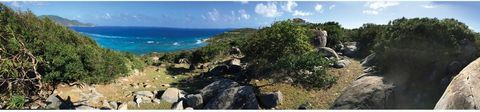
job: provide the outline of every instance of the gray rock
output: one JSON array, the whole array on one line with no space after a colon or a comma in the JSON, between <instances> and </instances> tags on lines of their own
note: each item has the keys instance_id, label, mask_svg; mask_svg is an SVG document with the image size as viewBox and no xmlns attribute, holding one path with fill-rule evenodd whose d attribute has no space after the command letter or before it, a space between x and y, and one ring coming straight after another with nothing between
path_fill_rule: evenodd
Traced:
<instances>
[{"instance_id":1,"label":"gray rock","mask_svg":"<svg viewBox=\"0 0 480 112\"><path fill-rule=\"evenodd\" d=\"M249 86L241 86L237 87L233 87L225 90L207 103L204 108L207 109L259 109L259 106L256 97L254 93L253 87Z\"/></svg>"},{"instance_id":2,"label":"gray rock","mask_svg":"<svg viewBox=\"0 0 480 112\"><path fill-rule=\"evenodd\" d=\"M153 102L157 103L158 104L162 103L161 102L161 100L156 98L152 100L154 101Z\"/></svg>"},{"instance_id":3,"label":"gray rock","mask_svg":"<svg viewBox=\"0 0 480 112\"><path fill-rule=\"evenodd\" d=\"M128 103L123 103L118 106L118 110L128 110Z\"/></svg>"},{"instance_id":4,"label":"gray rock","mask_svg":"<svg viewBox=\"0 0 480 112\"><path fill-rule=\"evenodd\" d=\"M353 56L357 53L359 49L358 50L358 46L357 42L345 42L344 45L345 45L345 49L343 51L343 55L348 56Z\"/></svg>"},{"instance_id":5,"label":"gray rock","mask_svg":"<svg viewBox=\"0 0 480 112\"><path fill-rule=\"evenodd\" d=\"M60 97L56 94L54 94L50 95L46 100L46 104L47 103L46 109L59 109L61 104L62 104L62 101L57 97Z\"/></svg>"},{"instance_id":6,"label":"gray rock","mask_svg":"<svg viewBox=\"0 0 480 112\"><path fill-rule=\"evenodd\" d=\"M350 63L350 61L346 60L340 60L336 62L335 62L333 66L335 68L343 68L349 65Z\"/></svg>"},{"instance_id":7,"label":"gray rock","mask_svg":"<svg viewBox=\"0 0 480 112\"><path fill-rule=\"evenodd\" d=\"M279 91L275 92L271 92L263 94L259 96L259 100L262 106L264 106L264 108L274 108L279 105L282 104L283 100L283 94Z\"/></svg>"},{"instance_id":8,"label":"gray rock","mask_svg":"<svg viewBox=\"0 0 480 112\"><path fill-rule=\"evenodd\" d=\"M194 110L194 108L190 107L186 107L185 110Z\"/></svg>"},{"instance_id":9,"label":"gray rock","mask_svg":"<svg viewBox=\"0 0 480 112\"><path fill-rule=\"evenodd\" d=\"M340 58L336 52L332 49L327 47L320 47L319 49L318 47L318 52L326 56L327 57L333 57L338 60L340 59Z\"/></svg>"},{"instance_id":10,"label":"gray rock","mask_svg":"<svg viewBox=\"0 0 480 112\"><path fill-rule=\"evenodd\" d=\"M112 106L110 107L116 110L118 109L118 102L112 101L108 103Z\"/></svg>"},{"instance_id":11,"label":"gray rock","mask_svg":"<svg viewBox=\"0 0 480 112\"><path fill-rule=\"evenodd\" d=\"M333 104L332 109L382 109L387 107L388 97L393 91L394 86L393 86L383 79L383 77L377 76L364 76L354 81L351 86L347 87L343 93L337 98Z\"/></svg>"},{"instance_id":12,"label":"gray rock","mask_svg":"<svg viewBox=\"0 0 480 112\"><path fill-rule=\"evenodd\" d=\"M103 100L102 102L102 106L105 108L113 109L117 109L112 107L111 106L107 100Z\"/></svg>"},{"instance_id":13,"label":"gray rock","mask_svg":"<svg viewBox=\"0 0 480 112\"><path fill-rule=\"evenodd\" d=\"M75 107L75 110L100 110L93 107L84 105L83 105L81 106Z\"/></svg>"},{"instance_id":14,"label":"gray rock","mask_svg":"<svg viewBox=\"0 0 480 112\"><path fill-rule=\"evenodd\" d=\"M187 95L185 100L186 106L196 107L200 107L203 103L202 95L200 94L190 94L188 95Z\"/></svg>"},{"instance_id":15,"label":"gray rock","mask_svg":"<svg viewBox=\"0 0 480 112\"><path fill-rule=\"evenodd\" d=\"M436 104L434 109L479 109L480 105L480 88L480 82L480 68L480 58L479 58L474 61L465 67L450 83L440 99Z\"/></svg>"},{"instance_id":16,"label":"gray rock","mask_svg":"<svg viewBox=\"0 0 480 112\"><path fill-rule=\"evenodd\" d=\"M313 43L313 44L316 48L325 47L326 47L327 41L327 37L328 35L326 31L322 30L313 30L314 33L316 38L314 38Z\"/></svg>"},{"instance_id":17,"label":"gray rock","mask_svg":"<svg viewBox=\"0 0 480 112\"><path fill-rule=\"evenodd\" d=\"M207 99L212 99L212 98L226 89L239 85L238 83L228 79L222 79L217 81L216 81L206 86L202 89L199 91L202 96L203 102L207 102Z\"/></svg>"},{"instance_id":18,"label":"gray rock","mask_svg":"<svg viewBox=\"0 0 480 112\"><path fill-rule=\"evenodd\" d=\"M154 94L150 91L138 91L133 94L136 96L143 96L147 97L154 98Z\"/></svg>"},{"instance_id":19,"label":"gray rock","mask_svg":"<svg viewBox=\"0 0 480 112\"><path fill-rule=\"evenodd\" d=\"M229 69L229 66L227 65L221 64L223 65L219 65L212 69L208 72L210 74L208 75L218 76L223 75L227 73Z\"/></svg>"},{"instance_id":20,"label":"gray rock","mask_svg":"<svg viewBox=\"0 0 480 112\"><path fill-rule=\"evenodd\" d=\"M374 59L376 55L377 54L373 53L369 55L368 56L361 60L361 65L364 67L372 66L374 63Z\"/></svg>"},{"instance_id":21,"label":"gray rock","mask_svg":"<svg viewBox=\"0 0 480 112\"><path fill-rule=\"evenodd\" d=\"M183 97L182 96L182 91L176 88L167 88L164 92L161 97L161 99L166 101L170 103L173 103L178 102L179 98Z\"/></svg>"},{"instance_id":22,"label":"gray rock","mask_svg":"<svg viewBox=\"0 0 480 112\"><path fill-rule=\"evenodd\" d=\"M230 61L228 65L228 73L237 73L241 71L242 69L241 60L239 59L234 59L230 60Z\"/></svg>"},{"instance_id":23,"label":"gray rock","mask_svg":"<svg viewBox=\"0 0 480 112\"><path fill-rule=\"evenodd\" d=\"M134 101L137 105L137 107L140 107L140 103L142 103L142 101L143 101L141 97L136 97L135 96Z\"/></svg>"},{"instance_id":24,"label":"gray rock","mask_svg":"<svg viewBox=\"0 0 480 112\"><path fill-rule=\"evenodd\" d=\"M175 110L183 110L184 109L183 106L183 101L180 101L172 105L172 109Z\"/></svg>"}]
</instances>

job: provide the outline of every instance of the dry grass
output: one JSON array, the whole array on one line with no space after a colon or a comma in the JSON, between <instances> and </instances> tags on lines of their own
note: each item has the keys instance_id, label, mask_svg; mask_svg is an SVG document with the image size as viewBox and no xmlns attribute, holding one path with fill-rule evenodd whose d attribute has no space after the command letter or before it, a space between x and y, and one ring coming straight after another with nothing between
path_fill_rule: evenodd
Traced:
<instances>
[{"instance_id":1,"label":"dry grass","mask_svg":"<svg viewBox=\"0 0 480 112\"><path fill-rule=\"evenodd\" d=\"M357 77L363 73L362 68L359 62L355 60L351 59L352 63L345 68L337 69L333 68L327 71L327 75L328 74L339 77L336 85L335 83L331 88L319 90L307 90L301 87L290 84L283 83L265 86L259 88L261 92L273 92L278 90L282 92L284 96L284 100L282 105L278 106L279 109L294 109L298 108L302 104L309 102L314 109L328 109L330 106L346 87L348 87ZM263 85L269 83L265 79L260 81L256 82L256 85Z\"/></svg>"}]
</instances>

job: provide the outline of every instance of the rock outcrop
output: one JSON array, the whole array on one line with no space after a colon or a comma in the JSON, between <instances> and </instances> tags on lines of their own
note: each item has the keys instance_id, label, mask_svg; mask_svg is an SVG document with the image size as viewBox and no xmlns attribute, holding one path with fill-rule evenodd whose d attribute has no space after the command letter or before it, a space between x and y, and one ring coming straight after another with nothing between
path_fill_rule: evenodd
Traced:
<instances>
[{"instance_id":1,"label":"rock outcrop","mask_svg":"<svg viewBox=\"0 0 480 112\"><path fill-rule=\"evenodd\" d=\"M328 57L333 57L338 60L340 59L340 58L336 52L334 52L336 51L328 47L320 47L319 49L318 47L318 52L323 54L327 56Z\"/></svg>"},{"instance_id":2,"label":"rock outcrop","mask_svg":"<svg viewBox=\"0 0 480 112\"><path fill-rule=\"evenodd\" d=\"M314 31L313 29L313 31L315 35L315 37L313 41L313 45L317 48L326 47L327 41L327 37L328 35L326 31L322 30L315 29Z\"/></svg>"},{"instance_id":3,"label":"rock outcrop","mask_svg":"<svg viewBox=\"0 0 480 112\"><path fill-rule=\"evenodd\" d=\"M437 103L435 107L435 109L480 109L480 73L480 58L471 63L466 67L451 81L443 95Z\"/></svg>"},{"instance_id":4,"label":"rock outcrop","mask_svg":"<svg viewBox=\"0 0 480 112\"><path fill-rule=\"evenodd\" d=\"M376 76L364 76L353 82L351 87L346 88L346 89L341 96L338 97L331 108L334 109L382 109L387 107L388 96L392 93L392 89L394 86L386 82L383 78L384 77Z\"/></svg>"},{"instance_id":5,"label":"rock outcrop","mask_svg":"<svg viewBox=\"0 0 480 112\"><path fill-rule=\"evenodd\" d=\"M279 91L275 92L273 92L265 93L261 95L258 97L260 102L263 107L268 109L273 108L274 108L279 105L282 104L283 100L283 94Z\"/></svg>"}]
</instances>

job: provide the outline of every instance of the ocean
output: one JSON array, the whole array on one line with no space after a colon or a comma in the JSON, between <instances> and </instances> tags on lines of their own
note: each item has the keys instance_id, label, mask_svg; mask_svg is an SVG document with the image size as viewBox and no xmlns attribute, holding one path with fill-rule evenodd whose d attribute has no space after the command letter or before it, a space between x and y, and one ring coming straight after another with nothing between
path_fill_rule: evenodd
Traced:
<instances>
[{"instance_id":1,"label":"ocean","mask_svg":"<svg viewBox=\"0 0 480 112\"><path fill-rule=\"evenodd\" d=\"M107 48L119 51L128 52L141 55L142 54L146 54L152 52L169 52L192 49L204 46L206 45L205 40L212 36L223 33L232 29L196 29L174 28L150 27L123 27L103 26L98 27L69 27L72 29L85 35L90 37L96 41L101 47Z\"/></svg>"}]
</instances>

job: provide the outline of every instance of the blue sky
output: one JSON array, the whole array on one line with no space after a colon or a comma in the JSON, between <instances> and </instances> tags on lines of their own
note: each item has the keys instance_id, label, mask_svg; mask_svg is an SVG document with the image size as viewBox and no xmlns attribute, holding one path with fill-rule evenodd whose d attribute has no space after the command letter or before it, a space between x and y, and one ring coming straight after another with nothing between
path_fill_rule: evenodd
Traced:
<instances>
[{"instance_id":1,"label":"blue sky","mask_svg":"<svg viewBox=\"0 0 480 112\"><path fill-rule=\"evenodd\" d=\"M275 21L293 18L302 18L310 22L317 22L336 21L348 28L356 28L365 23L370 23L385 24L391 20L403 17L411 18L420 17L455 18L465 23L476 31L480 31L480 2L439 2L417 1L403 1L399 2L391 1L377 1L373 2L353 1L324 1L320 2L288 1L262 2L256 1L243 1L189 2L83 2L18 2L3 2L13 8L19 10L30 10L37 15L56 15L70 19L74 19L83 22L92 23L101 26L147 26L170 27L193 28L235 28L246 27L257 28L269 25Z\"/></svg>"}]
</instances>

